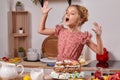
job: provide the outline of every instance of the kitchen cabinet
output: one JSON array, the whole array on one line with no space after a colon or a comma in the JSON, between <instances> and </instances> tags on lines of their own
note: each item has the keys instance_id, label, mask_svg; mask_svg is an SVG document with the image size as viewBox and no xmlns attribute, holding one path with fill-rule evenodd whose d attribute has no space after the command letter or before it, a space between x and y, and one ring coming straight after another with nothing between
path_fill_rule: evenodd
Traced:
<instances>
[{"instance_id":1,"label":"kitchen cabinet","mask_svg":"<svg viewBox=\"0 0 120 80\"><path fill-rule=\"evenodd\" d=\"M19 47L23 47L24 49L24 54L25 52L24 56L25 56L28 48L31 47L31 34L30 30L31 32L30 21L30 13L27 11L12 11L8 12L8 25L9 23L8 28L8 33L9 41L8 39L9 43L9 55L10 53L9 57L14 57L18 56L18 51ZM18 31L21 29L24 31L22 33Z\"/></svg>"}]
</instances>

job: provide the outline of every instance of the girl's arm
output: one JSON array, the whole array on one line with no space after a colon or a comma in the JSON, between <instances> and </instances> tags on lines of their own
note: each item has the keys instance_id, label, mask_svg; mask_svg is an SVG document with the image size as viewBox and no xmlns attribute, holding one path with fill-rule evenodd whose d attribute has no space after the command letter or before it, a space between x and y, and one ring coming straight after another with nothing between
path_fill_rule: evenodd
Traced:
<instances>
[{"instance_id":1,"label":"girl's arm","mask_svg":"<svg viewBox=\"0 0 120 80\"><path fill-rule=\"evenodd\" d=\"M51 29L53 28L46 28L46 24L45 26L47 18L48 14L48 13L51 9L52 8L48 8L48 1L45 1L44 6L41 8L42 14L41 20L39 25L38 32L41 33L39 34L50 35L55 33L55 28Z\"/></svg>"},{"instance_id":2,"label":"girl's arm","mask_svg":"<svg viewBox=\"0 0 120 80\"><path fill-rule=\"evenodd\" d=\"M103 54L103 45L101 37L102 32L101 27L102 26L100 26L95 22L93 23L95 27L95 29L91 29L96 33L96 38L97 44L95 44L91 39L88 43L87 41L87 44L94 52L99 54Z\"/></svg>"}]
</instances>

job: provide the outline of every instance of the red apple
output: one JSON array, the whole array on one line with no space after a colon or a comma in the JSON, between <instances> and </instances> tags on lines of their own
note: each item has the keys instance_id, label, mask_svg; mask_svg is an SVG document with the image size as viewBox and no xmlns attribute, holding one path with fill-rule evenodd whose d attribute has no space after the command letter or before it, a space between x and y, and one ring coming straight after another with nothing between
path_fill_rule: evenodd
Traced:
<instances>
[{"instance_id":1,"label":"red apple","mask_svg":"<svg viewBox=\"0 0 120 80\"><path fill-rule=\"evenodd\" d=\"M7 57L2 57L2 60L6 62L9 60Z\"/></svg>"},{"instance_id":2,"label":"red apple","mask_svg":"<svg viewBox=\"0 0 120 80\"><path fill-rule=\"evenodd\" d=\"M97 77L99 80L103 80L105 79L101 76Z\"/></svg>"},{"instance_id":3,"label":"red apple","mask_svg":"<svg viewBox=\"0 0 120 80\"><path fill-rule=\"evenodd\" d=\"M108 80L118 80L116 76L117 75L111 75Z\"/></svg>"},{"instance_id":4,"label":"red apple","mask_svg":"<svg viewBox=\"0 0 120 80\"><path fill-rule=\"evenodd\" d=\"M115 75L117 75L120 79L120 72L116 72Z\"/></svg>"},{"instance_id":5,"label":"red apple","mask_svg":"<svg viewBox=\"0 0 120 80\"><path fill-rule=\"evenodd\" d=\"M97 78L101 77L101 71L98 71L98 70L94 73L94 77Z\"/></svg>"}]
</instances>

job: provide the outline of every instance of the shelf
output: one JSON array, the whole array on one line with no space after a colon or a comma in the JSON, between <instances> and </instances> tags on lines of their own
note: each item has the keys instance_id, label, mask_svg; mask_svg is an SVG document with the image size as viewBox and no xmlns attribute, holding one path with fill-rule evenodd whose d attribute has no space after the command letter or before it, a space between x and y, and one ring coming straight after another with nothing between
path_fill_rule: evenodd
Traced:
<instances>
[{"instance_id":1,"label":"shelf","mask_svg":"<svg viewBox=\"0 0 120 80\"><path fill-rule=\"evenodd\" d=\"M19 47L23 47L24 49L24 56L22 57L25 57L28 49L29 48L31 47L31 32L30 19L30 15L28 11L9 11L8 16L8 21L9 25L8 28L9 36L8 34L9 39L8 37L9 41L9 53L10 53L9 57L19 57L18 52ZM21 28L23 29L23 33L21 34L19 33L19 29Z\"/></svg>"},{"instance_id":2,"label":"shelf","mask_svg":"<svg viewBox=\"0 0 120 80\"><path fill-rule=\"evenodd\" d=\"M14 33L14 37L27 37L29 35L26 33L20 34L18 33Z\"/></svg>"},{"instance_id":3,"label":"shelf","mask_svg":"<svg viewBox=\"0 0 120 80\"><path fill-rule=\"evenodd\" d=\"M28 11L12 11L12 13L28 13Z\"/></svg>"}]
</instances>

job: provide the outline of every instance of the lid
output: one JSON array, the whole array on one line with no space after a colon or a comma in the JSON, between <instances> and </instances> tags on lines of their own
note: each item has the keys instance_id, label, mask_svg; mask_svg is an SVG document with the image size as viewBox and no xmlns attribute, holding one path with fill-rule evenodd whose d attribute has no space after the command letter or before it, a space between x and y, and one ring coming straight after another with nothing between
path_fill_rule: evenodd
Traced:
<instances>
[{"instance_id":1,"label":"lid","mask_svg":"<svg viewBox=\"0 0 120 80\"><path fill-rule=\"evenodd\" d=\"M52 36L48 36L43 42L42 47L42 52L44 57L57 57L58 52L57 48L57 44L58 40L56 36L50 35Z\"/></svg>"}]
</instances>

